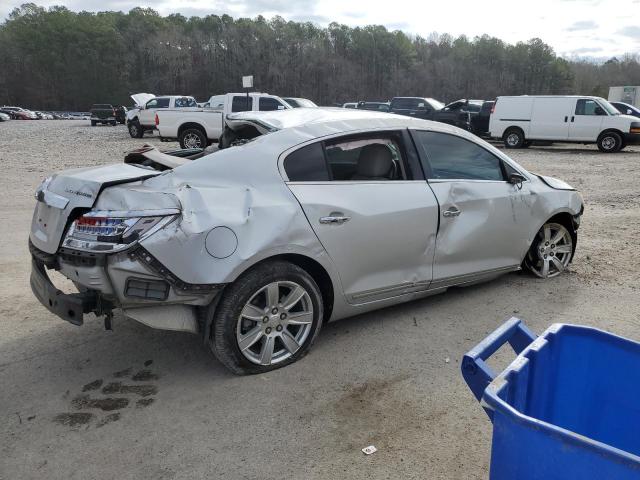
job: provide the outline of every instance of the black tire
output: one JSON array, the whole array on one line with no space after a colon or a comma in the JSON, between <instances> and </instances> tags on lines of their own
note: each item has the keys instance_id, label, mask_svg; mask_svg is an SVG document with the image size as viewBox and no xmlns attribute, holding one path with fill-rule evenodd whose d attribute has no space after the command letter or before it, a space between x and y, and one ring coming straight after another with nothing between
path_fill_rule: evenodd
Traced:
<instances>
[{"instance_id":1,"label":"black tire","mask_svg":"<svg viewBox=\"0 0 640 480\"><path fill-rule=\"evenodd\" d=\"M622 148L623 142L622 137L616 132L611 131L603 133L598 137L597 141L597 145L599 150L604 153L613 153L617 152Z\"/></svg>"},{"instance_id":2,"label":"black tire","mask_svg":"<svg viewBox=\"0 0 640 480\"><path fill-rule=\"evenodd\" d=\"M144 134L144 130L137 120L135 120L128 123L128 130L131 137L134 138L142 138Z\"/></svg>"},{"instance_id":3,"label":"black tire","mask_svg":"<svg viewBox=\"0 0 640 480\"><path fill-rule=\"evenodd\" d=\"M232 372L239 375L257 374L273 370L291 364L306 355L317 337L322 325L323 313L323 305L321 293L313 278L305 271L296 265L283 261L269 261L253 268L243 274L234 282L225 289L214 313L212 321L210 337L206 340L216 358ZM304 342L294 354L280 362L267 365L260 365L251 361L241 352L236 335L241 311L253 296L265 286L275 281L284 282L294 282L300 286L308 293L313 309L313 318L309 332Z\"/></svg>"},{"instance_id":4,"label":"black tire","mask_svg":"<svg viewBox=\"0 0 640 480\"><path fill-rule=\"evenodd\" d=\"M97 122L95 121L91 121L91 126L94 127L95 127Z\"/></svg>"},{"instance_id":5,"label":"black tire","mask_svg":"<svg viewBox=\"0 0 640 480\"><path fill-rule=\"evenodd\" d=\"M205 133L201 130L197 128L189 128L182 131L179 136L179 141L181 148L185 149L190 148L198 148L205 149L208 145L208 141Z\"/></svg>"},{"instance_id":6,"label":"black tire","mask_svg":"<svg viewBox=\"0 0 640 480\"><path fill-rule=\"evenodd\" d=\"M110 121L111 126L116 126L117 124L117 122L116 121L112 121L111 123Z\"/></svg>"},{"instance_id":7,"label":"black tire","mask_svg":"<svg viewBox=\"0 0 640 480\"><path fill-rule=\"evenodd\" d=\"M504 133L503 138L505 148L512 149L523 148L525 141L525 137L523 132L518 128L511 128Z\"/></svg>"}]
</instances>

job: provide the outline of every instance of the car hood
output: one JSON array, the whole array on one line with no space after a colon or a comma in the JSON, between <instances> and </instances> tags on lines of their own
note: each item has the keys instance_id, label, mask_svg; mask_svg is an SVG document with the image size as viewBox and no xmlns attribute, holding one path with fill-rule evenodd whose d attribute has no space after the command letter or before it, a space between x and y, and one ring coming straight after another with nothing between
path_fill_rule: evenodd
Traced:
<instances>
[{"instance_id":1,"label":"car hood","mask_svg":"<svg viewBox=\"0 0 640 480\"><path fill-rule=\"evenodd\" d=\"M552 177L536 174L534 174L538 177L548 186L553 189L558 190L562 190L575 191L576 189L567 183L562 180Z\"/></svg>"},{"instance_id":2,"label":"car hood","mask_svg":"<svg viewBox=\"0 0 640 480\"><path fill-rule=\"evenodd\" d=\"M139 93L137 94L133 94L130 96L133 100L134 102L137 106L141 106L145 105L148 101L155 97L155 95L154 94L146 93Z\"/></svg>"}]
</instances>

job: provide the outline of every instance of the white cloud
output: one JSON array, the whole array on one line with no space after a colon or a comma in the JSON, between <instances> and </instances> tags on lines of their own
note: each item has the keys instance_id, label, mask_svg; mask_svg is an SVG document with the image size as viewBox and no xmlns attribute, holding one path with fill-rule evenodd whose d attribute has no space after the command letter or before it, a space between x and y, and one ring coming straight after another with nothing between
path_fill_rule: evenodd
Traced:
<instances>
[{"instance_id":1,"label":"white cloud","mask_svg":"<svg viewBox=\"0 0 640 480\"><path fill-rule=\"evenodd\" d=\"M246 0L115 0L85 0L35 0L39 4L45 6L62 4L73 10L127 10L133 6L151 7L163 14L175 13L204 15L226 13L233 16L282 16L287 19L299 21L308 20L325 25L331 20L352 26L372 24L384 25L391 29L401 28L406 32L427 37L431 32L448 33L454 36L465 35L471 38L485 33L511 43L538 37L553 47L558 54L572 56L594 52L603 57L640 52L640 46L635 32L639 0L537 0L533 2L515 2L511 0L462 0L446 2L418 2L410 0L379 1L375 0ZM3 0L0 10L0 18L6 15L25 0Z\"/></svg>"}]
</instances>

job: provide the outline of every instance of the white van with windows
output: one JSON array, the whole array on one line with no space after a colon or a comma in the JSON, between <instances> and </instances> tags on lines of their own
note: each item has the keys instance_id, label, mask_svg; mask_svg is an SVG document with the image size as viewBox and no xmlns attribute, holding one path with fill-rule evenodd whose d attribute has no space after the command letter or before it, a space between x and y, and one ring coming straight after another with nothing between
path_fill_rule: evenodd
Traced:
<instances>
[{"instance_id":1,"label":"white van with windows","mask_svg":"<svg viewBox=\"0 0 640 480\"><path fill-rule=\"evenodd\" d=\"M527 148L535 140L583 143L596 143L600 151L608 153L616 152L628 145L640 143L640 122L634 116L622 115L604 98L592 96L501 96L497 98L491 114L489 128L491 137L502 139L506 148Z\"/></svg>"}]
</instances>

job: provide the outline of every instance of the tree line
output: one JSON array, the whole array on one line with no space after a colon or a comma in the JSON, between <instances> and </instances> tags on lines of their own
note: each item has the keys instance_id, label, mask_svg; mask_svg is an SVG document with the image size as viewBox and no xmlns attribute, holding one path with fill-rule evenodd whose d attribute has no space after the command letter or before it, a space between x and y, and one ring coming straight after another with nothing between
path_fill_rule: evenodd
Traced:
<instances>
[{"instance_id":1,"label":"tree line","mask_svg":"<svg viewBox=\"0 0 640 480\"><path fill-rule=\"evenodd\" d=\"M92 103L130 104L129 94L140 92L192 95L202 101L212 95L241 90L241 76L253 74L255 89L279 95L310 98L320 105L362 100L387 100L395 96L429 96L448 102L460 98L493 98L498 95L523 94L583 94L607 96L609 86L639 83L640 63L637 54L601 63L567 60L556 56L552 48L538 38L511 45L488 35L472 38L433 34L426 38L388 30L382 26L351 27L336 23L321 27L312 23L287 21L280 17L233 18L227 15L186 18L178 14L163 16L149 8L135 8L128 12L73 12L62 6L46 8L29 3L14 10L0 27L0 104L18 105L41 110L87 110Z\"/></svg>"}]
</instances>

